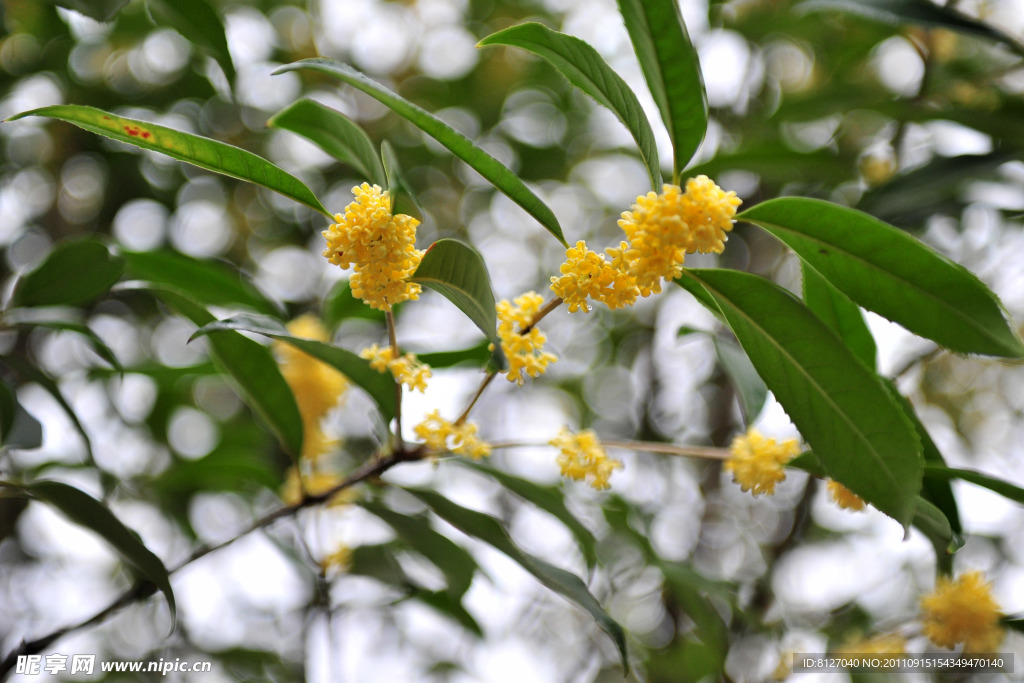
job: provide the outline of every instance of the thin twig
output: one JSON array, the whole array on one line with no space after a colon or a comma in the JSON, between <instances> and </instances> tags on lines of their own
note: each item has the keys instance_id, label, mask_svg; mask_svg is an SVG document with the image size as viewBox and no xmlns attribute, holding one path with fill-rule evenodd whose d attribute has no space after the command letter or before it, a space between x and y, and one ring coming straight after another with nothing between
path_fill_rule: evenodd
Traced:
<instances>
[{"instance_id":1,"label":"thin twig","mask_svg":"<svg viewBox=\"0 0 1024 683\"><path fill-rule=\"evenodd\" d=\"M402 393L402 384L396 378L394 391L395 395L395 452L401 452L405 449L402 434L402 417L401 413ZM400 353L397 340L393 311L386 311L385 316L390 346L392 353L392 359L396 360L400 357Z\"/></svg>"},{"instance_id":2,"label":"thin twig","mask_svg":"<svg viewBox=\"0 0 1024 683\"><path fill-rule=\"evenodd\" d=\"M491 382L496 377L497 373L493 371L488 373L480 385L472 398L462 413L454 423L457 426L462 425L468 418L471 411L485 390Z\"/></svg>"},{"instance_id":3,"label":"thin twig","mask_svg":"<svg viewBox=\"0 0 1024 683\"><path fill-rule=\"evenodd\" d=\"M314 495L308 495L298 504L283 507L265 515L231 538L220 543L196 549L190 556L167 572L172 575L201 558L225 547L253 532L267 527L281 519L293 516L300 510L325 502L341 491L371 478L379 476L401 462L408 462L422 459L427 452L421 445L409 452L397 451L386 457L377 457L369 461L328 491ZM124 608L153 594L157 588L149 581L139 581L104 609L80 623L58 629L46 635L31 641L24 641L7 655L0 665L0 681L14 668L19 656L37 654L64 636L102 623Z\"/></svg>"}]
</instances>

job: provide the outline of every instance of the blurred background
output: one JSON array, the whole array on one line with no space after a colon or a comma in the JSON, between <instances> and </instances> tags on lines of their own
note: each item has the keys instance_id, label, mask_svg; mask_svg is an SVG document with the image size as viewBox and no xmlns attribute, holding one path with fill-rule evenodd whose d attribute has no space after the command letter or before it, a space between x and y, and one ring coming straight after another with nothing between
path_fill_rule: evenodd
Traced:
<instances>
[{"instance_id":1,"label":"blurred background","mask_svg":"<svg viewBox=\"0 0 1024 683\"><path fill-rule=\"evenodd\" d=\"M539 21L590 42L641 96L667 161L668 146L614 2L565 0L210 0L225 35L185 26L154 3L108 0L90 5L105 23L42 0L0 1L0 118L53 103L83 104L215 138L260 154L307 182L331 211L342 211L362 178L295 134L266 128L268 118L303 95L348 114L377 141L390 140L423 210L418 247L445 236L468 240L483 254L499 299L545 288L565 254L533 219L433 141L368 97L312 74L270 75L278 65L316 55L350 63L448 122L517 172L555 211L570 243L582 238L598 248L619 242L617 218L648 185L627 130L538 59L509 48L475 48L478 39L520 21ZM949 2L1000 34L844 11L886 3L681 0L682 13L699 54L712 114L708 135L688 176L706 173L749 205L783 194L821 197L862 209L913 234L975 272L999 295L1019 330L1024 318L1024 49L1024 4L1018 0ZM451 463L402 465L387 480L430 486L463 505L496 514L523 548L581 576L630 635L639 681L770 680L788 652L815 652L877 632L897 629L923 650L914 622L918 597L934 584L934 553L929 542L876 512L851 513L832 506L819 483L793 471L774 497L752 499L711 462L626 451L608 494L559 479L553 448L496 450L492 465L555 491L594 534L595 569L566 526L473 469ZM135 604L105 624L57 642L54 653L97 653L108 659L212 660L214 673L169 675L181 681L622 681L616 650L589 616L550 593L508 558L438 522L435 526L471 551L482 569L461 601L478 633L452 608L426 604L417 589L437 591L445 578L366 509L351 506L311 509L189 566L173 579L181 614L172 637L162 599ZM4 323L0 335L3 376L44 429L42 448L0 452L0 477L66 480L103 499L171 566L196 544L226 539L279 503L289 459L209 363L204 340L186 343L195 326L141 294L122 290L76 313L127 370L118 374L82 333ZM271 193L57 123L34 118L0 124L0 245L4 296L59 243L96 233L131 251L167 250L234 265L292 318L311 310L327 319L335 342L354 351L386 338L381 321L353 304L341 312L345 274L322 258L324 217ZM473 413L485 439L545 443L563 426L593 429L602 437L724 447L751 423L773 437L796 436L784 413L770 398L759 414L745 415L719 355L736 344L689 294L673 287L625 312L553 313L542 325L560 362L524 387L496 381ZM879 369L909 397L947 461L1024 484L1024 367L946 353L883 320L867 316L879 347ZM0 498L0 644L2 650L93 614L131 585L132 577L105 544L40 504ZM1024 513L1000 496L956 482L967 540L954 566L985 570L1006 613L1024 612ZM472 347L480 341L476 328L442 297L429 292L399 313L398 336L405 348L423 353ZM800 265L771 236L738 224L722 257L692 256L688 265L723 265L756 272L798 291ZM329 421L343 443L336 464L342 472L366 458L379 442L380 426L368 399L353 391ZM426 394L406 394L407 425L433 408L455 416L478 385L482 372L471 364L437 371ZM347 572L317 566L340 546L353 550ZM392 509L412 514L422 507L397 495L387 499ZM1020 636L1012 634L1003 649L1024 655ZM16 371L18 358L39 369L41 377Z\"/></svg>"}]
</instances>

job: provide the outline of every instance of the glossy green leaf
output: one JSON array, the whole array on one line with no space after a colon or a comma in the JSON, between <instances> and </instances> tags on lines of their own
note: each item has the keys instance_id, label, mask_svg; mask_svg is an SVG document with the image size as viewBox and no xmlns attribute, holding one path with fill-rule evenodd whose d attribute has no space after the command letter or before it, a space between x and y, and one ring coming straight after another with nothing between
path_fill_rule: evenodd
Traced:
<instances>
[{"instance_id":1,"label":"glossy green leaf","mask_svg":"<svg viewBox=\"0 0 1024 683\"><path fill-rule=\"evenodd\" d=\"M485 365L492 357L492 353L488 347L490 342L484 341L475 346L461 350L421 353L416 354L419 360L434 369L450 367L466 364L481 366Z\"/></svg>"},{"instance_id":2,"label":"glossy green leaf","mask_svg":"<svg viewBox=\"0 0 1024 683\"><path fill-rule=\"evenodd\" d=\"M938 464L926 463L924 470L926 479L948 480L959 479L988 489L1018 503L1024 504L1024 489L1006 481L977 471L957 468L952 468Z\"/></svg>"},{"instance_id":3,"label":"glossy green leaf","mask_svg":"<svg viewBox=\"0 0 1024 683\"><path fill-rule=\"evenodd\" d=\"M936 552L936 561L941 570L947 573L952 572L952 555L960 547L961 543L954 535L949 521L939 508L921 497L918 497L913 522L913 526L920 530L931 542Z\"/></svg>"},{"instance_id":4,"label":"glossy green leaf","mask_svg":"<svg viewBox=\"0 0 1024 683\"><path fill-rule=\"evenodd\" d=\"M333 76L383 103L391 110L409 121L442 144L534 217L565 246L566 242L554 213L509 169L466 137L426 111L377 83L355 69L328 59L316 58L302 60L280 67L275 73L295 70L308 69Z\"/></svg>"},{"instance_id":5,"label":"glossy green leaf","mask_svg":"<svg viewBox=\"0 0 1024 683\"><path fill-rule=\"evenodd\" d=\"M77 105L55 105L20 113L6 120L11 121L30 116L47 117L71 123L87 131L148 150L158 152L205 169L259 185L305 205L333 219L333 216L301 181L265 159L245 150L208 138L172 129L149 122L125 118L90 107Z\"/></svg>"},{"instance_id":6,"label":"glossy green leaf","mask_svg":"<svg viewBox=\"0 0 1024 683\"><path fill-rule=\"evenodd\" d=\"M1007 33L956 10L953 6L941 6L927 0L807 0L794 7L799 12L839 11L857 15L869 19L900 27L910 24L944 28L949 30L1002 42L1019 53L1024 53L1020 43Z\"/></svg>"},{"instance_id":7,"label":"glossy green leaf","mask_svg":"<svg viewBox=\"0 0 1024 683\"><path fill-rule=\"evenodd\" d=\"M87 325L81 321L77 310L62 308L26 308L9 310L2 315L4 324L31 328L40 327L60 331L66 331L82 336L87 342L94 352L115 369L121 370L120 363L108 345Z\"/></svg>"},{"instance_id":8,"label":"glossy green leaf","mask_svg":"<svg viewBox=\"0 0 1024 683\"><path fill-rule=\"evenodd\" d=\"M469 552L434 529L426 518L398 513L378 502L364 501L359 504L380 519L393 529L404 543L427 559L443 572L446 578L450 595L460 599L470 587L478 566L473 557Z\"/></svg>"},{"instance_id":9,"label":"glossy green leaf","mask_svg":"<svg viewBox=\"0 0 1024 683\"><path fill-rule=\"evenodd\" d=\"M210 335L213 340L222 331L240 330L257 333L288 344L330 365L346 375L348 379L365 390L377 404L385 418L389 421L395 414L394 381L389 374L383 374L370 368L368 361L347 350L324 342L296 337L290 334L282 324L274 319L263 316L237 316L223 320L210 320L203 324L192 337Z\"/></svg>"},{"instance_id":10,"label":"glossy green leaf","mask_svg":"<svg viewBox=\"0 0 1024 683\"><path fill-rule=\"evenodd\" d=\"M737 218L757 224L780 239L829 282L857 304L902 325L910 331L933 340L955 351L1007 357L1024 356L1024 347L1009 326L996 296L969 271L901 231L859 211L815 199L785 197L767 201L739 214Z\"/></svg>"},{"instance_id":11,"label":"glossy green leaf","mask_svg":"<svg viewBox=\"0 0 1024 683\"><path fill-rule=\"evenodd\" d=\"M55 247L39 266L22 277L17 285L10 305L23 307L42 306L80 306L90 303L107 292L120 277L124 267L122 260L110 252L106 245L94 238L63 242Z\"/></svg>"},{"instance_id":12,"label":"glossy green leaf","mask_svg":"<svg viewBox=\"0 0 1024 683\"><path fill-rule=\"evenodd\" d=\"M296 458L302 453L303 435L302 419L291 389L283 377L269 349L228 327L221 327L209 336L210 353L215 362L233 379L243 399L273 431L286 451ZM202 330L218 322L207 310L181 293L169 288L155 287L152 292L172 309L190 320Z\"/></svg>"},{"instance_id":13,"label":"glossy green leaf","mask_svg":"<svg viewBox=\"0 0 1024 683\"><path fill-rule=\"evenodd\" d=\"M402 547L395 542L382 544L370 545L361 545L352 550L349 567L345 570L348 575L368 576L382 582L407 590L414 585L413 581L404 571L396 558L397 553Z\"/></svg>"},{"instance_id":14,"label":"glossy green leaf","mask_svg":"<svg viewBox=\"0 0 1024 683\"><path fill-rule=\"evenodd\" d=\"M748 424L752 424L761 411L767 399L768 389L747 356L739 347L729 341L715 337L714 344L721 365L735 387L744 410L746 418Z\"/></svg>"},{"instance_id":15,"label":"glossy green leaf","mask_svg":"<svg viewBox=\"0 0 1024 683\"><path fill-rule=\"evenodd\" d=\"M708 103L696 50L691 43L676 0L618 0L618 5L647 83L671 138L673 147L673 177L675 183L703 141L707 129Z\"/></svg>"},{"instance_id":16,"label":"glossy green leaf","mask_svg":"<svg viewBox=\"0 0 1024 683\"><path fill-rule=\"evenodd\" d=\"M151 14L158 25L165 26L173 29L209 55L219 64L225 75L229 84L234 84L236 75L232 59L228 47L224 24L212 6L205 0L147 0Z\"/></svg>"},{"instance_id":17,"label":"glossy green leaf","mask_svg":"<svg viewBox=\"0 0 1024 683\"><path fill-rule=\"evenodd\" d=\"M370 139L361 127L342 113L313 100L300 99L271 118L267 123L269 127L287 130L308 139L334 158L357 171L368 182L384 188L388 186L386 174L380 158Z\"/></svg>"},{"instance_id":18,"label":"glossy green leaf","mask_svg":"<svg viewBox=\"0 0 1024 683\"><path fill-rule=\"evenodd\" d=\"M173 623L176 617L176 605L167 570L162 561L143 544L138 535L126 527L105 505L78 489L60 482L46 480L13 487L26 495L55 507L71 521L96 533L116 549L122 558L162 592L167 599ZM10 484L0 484L6 486L14 486Z\"/></svg>"},{"instance_id":19,"label":"glossy green leaf","mask_svg":"<svg viewBox=\"0 0 1024 683\"><path fill-rule=\"evenodd\" d=\"M618 74L610 67L593 47L578 38L555 31L539 23L529 22L499 31L481 40L479 46L504 45L522 48L548 61L575 86L613 112L629 131L636 142L652 183L652 190L661 192L663 182L654 135L649 122L635 94Z\"/></svg>"},{"instance_id":20,"label":"glossy green leaf","mask_svg":"<svg viewBox=\"0 0 1024 683\"><path fill-rule=\"evenodd\" d=\"M513 541L498 519L489 515L462 507L436 492L423 489L405 488L413 495L425 504L439 517L464 533L487 543L516 562L548 588L587 611L611 637L618 648L624 669L628 672L629 668L628 654L624 632L621 626L608 615L580 578L521 550Z\"/></svg>"},{"instance_id":21,"label":"glossy green leaf","mask_svg":"<svg viewBox=\"0 0 1024 683\"><path fill-rule=\"evenodd\" d=\"M588 566L592 568L597 564L596 540L592 532L571 513L565 503L564 493L561 488L553 486L543 486L528 480L509 474L489 465L461 460L456 461L476 471L481 472L492 478L513 494L550 514L560 521L573 535Z\"/></svg>"},{"instance_id":22,"label":"glossy green leaf","mask_svg":"<svg viewBox=\"0 0 1024 683\"><path fill-rule=\"evenodd\" d=\"M876 368L877 348L873 337L858 306L834 287L804 261L802 265L802 286L804 302L823 322L839 336L862 362L869 368Z\"/></svg>"},{"instance_id":23,"label":"glossy green leaf","mask_svg":"<svg viewBox=\"0 0 1024 683\"><path fill-rule=\"evenodd\" d=\"M423 217L423 211L411 187L405 178L398 160L397 154L389 141L385 140L381 142L381 156L386 174L387 182L386 186L392 201L392 213L409 215L421 221Z\"/></svg>"},{"instance_id":24,"label":"glossy green leaf","mask_svg":"<svg viewBox=\"0 0 1024 683\"><path fill-rule=\"evenodd\" d=\"M703 287L713 298L760 375L821 461L829 475L905 526L910 523L922 478L921 447L912 425L876 375L859 361L840 339L792 294L760 277L736 271L709 269L687 269L677 282L689 291Z\"/></svg>"},{"instance_id":25,"label":"glossy green leaf","mask_svg":"<svg viewBox=\"0 0 1024 683\"><path fill-rule=\"evenodd\" d=\"M122 251L128 276L158 285L170 287L186 294L202 304L229 307L245 306L269 315L280 315L279 308L270 301L235 268L227 264L207 259L202 260L169 250L140 252Z\"/></svg>"},{"instance_id":26,"label":"glossy green leaf","mask_svg":"<svg viewBox=\"0 0 1024 683\"><path fill-rule=\"evenodd\" d=\"M496 346L501 345L496 331L497 325L496 308L488 271L482 257L473 247L455 239L442 239L431 245L426 251L419 265L410 280L441 294L463 312Z\"/></svg>"},{"instance_id":27,"label":"glossy green leaf","mask_svg":"<svg viewBox=\"0 0 1024 683\"><path fill-rule=\"evenodd\" d=\"M178 460L154 478L150 485L154 491L163 497L174 497L184 499L199 491L250 491L258 485L274 491L280 487L281 481L278 470L258 448L241 448L236 445L225 447L220 445L206 456L193 460Z\"/></svg>"},{"instance_id":28,"label":"glossy green leaf","mask_svg":"<svg viewBox=\"0 0 1024 683\"><path fill-rule=\"evenodd\" d=\"M99 22L108 22L114 19L118 13L131 0L47 0L51 4L75 11Z\"/></svg>"}]
</instances>

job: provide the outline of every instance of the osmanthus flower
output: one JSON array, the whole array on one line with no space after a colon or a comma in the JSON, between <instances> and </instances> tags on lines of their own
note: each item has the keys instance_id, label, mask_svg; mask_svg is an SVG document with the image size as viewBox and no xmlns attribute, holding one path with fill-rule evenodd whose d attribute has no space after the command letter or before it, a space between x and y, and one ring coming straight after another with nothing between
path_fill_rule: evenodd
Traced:
<instances>
[{"instance_id":1,"label":"osmanthus flower","mask_svg":"<svg viewBox=\"0 0 1024 683\"><path fill-rule=\"evenodd\" d=\"M571 313L580 310L586 313L590 311L587 301L588 297L596 301L604 301L609 298L609 306L615 308L622 305L621 297L614 298L608 297L614 292L617 284L621 289L628 281L628 287L632 295L632 303L636 298L638 291L630 276L626 272L618 270L604 255L589 250L582 240L566 250L566 260L560 267L561 275L550 277L552 291L566 303Z\"/></svg>"},{"instance_id":2,"label":"osmanthus flower","mask_svg":"<svg viewBox=\"0 0 1024 683\"><path fill-rule=\"evenodd\" d=\"M882 655L900 655L906 653L907 640L902 636L890 633L877 635L867 638L854 638L835 650L834 654L838 656L863 654Z\"/></svg>"},{"instance_id":3,"label":"osmanthus flower","mask_svg":"<svg viewBox=\"0 0 1024 683\"><path fill-rule=\"evenodd\" d=\"M356 199L346 207L343 214L335 214L335 223L322 233L328 244L323 254L332 263L344 269L354 266L354 272L350 279L352 294L377 310L390 311L393 305L404 301L417 299L421 291L420 285L406 281L420 263L422 252L415 248L416 230L419 223L415 218L404 214L392 215L390 194L377 186L365 183L352 189Z\"/></svg>"},{"instance_id":4,"label":"osmanthus flower","mask_svg":"<svg viewBox=\"0 0 1024 683\"><path fill-rule=\"evenodd\" d=\"M350 568L352 557L352 548L345 544L338 544L333 551L322 558L319 563L321 569L324 574L338 574L346 572Z\"/></svg>"},{"instance_id":5,"label":"osmanthus flower","mask_svg":"<svg viewBox=\"0 0 1024 683\"><path fill-rule=\"evenodd\" d=\"M284 342L274 342L274 348L278 356L280 370L293 393L302 419L304 434L304 440L301 458L315 461L328 452L337 447L338 441L326 435L322 428L322 422L327 413L338 404L340 398L350 385L347 378L333 367ZM310 314L304 314L287 325L287 329L293 336L320 341L328 341L328 333L317 318Z\"/></svg>"},{"instance_id":6,"label":"osmanthus flower","mask_svg":"<svg viewBox=\"0 0 1024 683\"><path fill-rule=\"evenodd\" d=\"M467 422L457 425L441 417L437 409L429 414L414 429L415 434L424 442L431 451L440 452L446 451L470 457L476 460L489 456L491 452L491 446L477 436L477 425Z\"/></svg>"},{"instance_id":7,"label":"osmanthus flower","mask_svg":"<svg viewBox=\"0 0 1024 683\"><path fill-rule=\"evenodd\" d=\"M971 571L963 574L954 581L946 577L939 577L935 590L921 599L921 620L924 634L937 645L947 648L953 648L959 643L964 643L964 652L977 653L995 652L1003 641L1004 631L1001 621L1001 608L992 596L990 583L985 581L980 571Z\"/></svg>"},{"instance_id":8,"label":"osmanthus flower","mask_svg":"<svg viewBox=\"0 0 1024 683\"><path fill-rule=\"evenodd\" d=\"M609 479L614 470L623 468L623 463L608 456L593 430L584 430L575 434L564 427L557 436L548 442L561 450L557 460L562 475L575 480L584 480L596 490L604 490L610 488Z\"/></svg>"},{"instance_id":9,"label":"osmanthus flower","mask_svg":"<svg viewBox=\"0 0 1024 683\"><path fill-rule=\"evenodd\" d=\"M529 291L511 301L501 300L495 305L499 322L498 331L501 347L509 366L506 376L509 381L523 385L525 381L524 372L531 377L536 377L546 371L548 365L557 361L557 356L542 350L547 338L537 327L531 327L534 315L538 312L543 303L543 298L537 293ZM521 332L529 327L528 332Z\"/></svg>"},{"instance_id":10,"label":"osmanthus flower","mask_svg":"<svg viewBox=\"0 0 1024 683\"><path fill-rule=\"evenodd\" d=\"M743 491L751 491L752 495L773 494L776 485L786 478L784 465L799 453L799 446L796 438L779 443L774 439L763 436L757 429L750 428L745 435L735 437L730 447L730 456L724 466L726 471L732 472L734 481L740 485Z\"/></svg>"},{"instance_id":11,"label":"osmanthus flower","mask_svg":"<svg viewBox=\"0 0 1024 683\"><path fill-rule=\"evenodd\" d=\"M415 354L407 353L395 359L392 347L380 347L377 343L360 351L360 357L369 360L371 368L381 373L390 371L396 380L406 386L411 390L418 390L422 393L426 391L427 381L432 374L429 366L417 360Z\"/></svg>"},{"instance_id":12,"label":"osmanthus flower","mask_svg":"<svg viewBox=\"0 0 1024 683\"><path fill-rule=\"evenodd\" d=\"M865 508L866 503L862 498L840 483L833 480L828 482L827 488L831 498L839 507L855 511L860 511Z\"/></svg>"}]
</instances>

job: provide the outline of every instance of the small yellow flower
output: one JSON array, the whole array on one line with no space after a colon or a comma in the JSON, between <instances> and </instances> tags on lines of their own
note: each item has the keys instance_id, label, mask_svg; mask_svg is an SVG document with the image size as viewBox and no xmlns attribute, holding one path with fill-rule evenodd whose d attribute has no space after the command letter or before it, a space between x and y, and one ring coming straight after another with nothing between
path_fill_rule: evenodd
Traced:
<instances>
[{"instance_id":1,"label":"small yellow flower","mask_svg":"<svg viewBox=\"0 0 1024 683\"><path fill-rule=\"evenodd\" d=\"M491 451L491 446L476 435L478 429L476 424L467 422L457 425L441 417L438 410L435 410L414 428L415 433L427 446L431 451L448 451L456 454L465 455L477 460L490 455Z\"/></svg>"},{"instance_id":2,"label":"small yellow flower","mask_svg":"<svg viewBox=\"0 0 1024 683\"><path fill-rule=\"evenodd\" d=\"M984 580L981 572L973 571L963 574L955 582L946 577L939 577L935 590L921 599L923 632L928 638L941 647L952 648L958 643L964 643L964 651L971 653L995 652L1004 639L1000 607L991 594L991 583Z\"/></svg>"},{"instance_id":3,"label":"small yellow flower","mask_svg":"<svg viewBox=\"0 0 1024 683\"><path fill-rule=\"evenodd\" d=\"M419 223L415 218L402 214L392 216L390 195L378 186L365 184L352 189L356 199L346 207L344 213L335 215L335 223L322 233L328 243L323 254L332 263L344 269L354 266L354 272L350 279L352 294L377 310L390 311L393 305L404 301L417 299L421 291L420 285L408 282L407 278L414 272L422 257L422 252L415 248L416 229Z\"/></svg>"},{"instance_id":4,"label":"small yellow flower","mask_svg":"<svg viewBox=\"0 0 1024 683\"><path fill-rule=\"evenodd\" d=\"M831 498L839 507L855 511L860 511L865 508L866 503L862 498L840 483L835 481L829 481L827 487L829 493Z\"/></svg>"},{"instance_id":5,"label":"small yellow flower","mask_svg":"<svg viewBox=\"0 0 1024 683\"><path fill-rule=\"evenodd\" d=\"M499 321L498 332L502 350L508 361L507 379L520 385L525 383L524 372L531 377L536 377L546 371L548 365L557 361L557 356L542 350L547 338L538 328L532 327L524 334L520 331L532 325L533 318L543 303L543 298L532 290L511 301L502 300L495 304Z\"/></svg>"},{"instance_id":6,"label":"small yellow flower","mask_svg":"<svg viewBox=\"0 0 1024 683\"><path fill-rule=\"evenodd\" d=\"M343 544L339 544L334 551L322 558L319 564L324 574L333 573L343 573L347 571L351 565L352 555L352 549L347 545Z\"/></svg>"},{"instance_id":7,"label":"small yellow flower","mask_svg":"<svg viewBox=\"0 0 1024 683\"><path fill-rule=\"evenodd\" d=\"M426 389L428 380L432 375L430 367L419 361L413 353L407 353L395 360L393 350L389 347L380 347L377 343L368 347L359 352L360 357L369 360L371 368L382 373L389 370L397 381L412 390L418 390L423 394Z\"/></svg>"},{"instance_id":8,"label":"small yellow flower","mask_svg":"<svg viewBox=\"0 0 1024 683\"><path fill-rule=\"evenodd\" d=\"M570 312L581 310L586 313L590 310L587 303L588 297L596 301L605 301L612 309L624 305L623 297L631 294L632 298L627 305L635 301L638 291L629 274L616 268L612 262L606 261L605 255L590 251L582 240L566 250L566 261L560 268L561 275L550 279L552 291L567 304Z\"/></svg>"},{"instance_id":9,"label":"small yellow flower","mask_svg":"<svg viewBox=\"0 0 1024 683\"><path fill-rule=\"evenodd\" d=\"M683 202L686 210L686 219L691 231L691 243L686 252L720 253L724 251L727 232L731 231L737 207L742 203L734 191L725 192L706 176L702 175L688 180Z\"/></svg>"},{"instance_id":10,"label":"small yellow flower","mask_svg":"<svg viewBox=\"0 0 1024 683\"><path fill-rule=\"evenodd\" d=\"M557 460L562 475L575 480L586 480L589 485L598 491L610 488L609 479L614 470L623 468L623 463L609 457L592 430L587 430L574 434L564 427L557 436L548 442L561 450Z\"/></svg>"},{"instance_id":11,"label":"small yellow flower","mask_svg":"<svg viewBox=\"0 0 1024 683\"><path fill-rule=\"evenodd\" d=\"M841 655L871 654L876 655L900 655L906 653L906 639L898 634L882 634L867 638L858 638L851 641L835 650L834 654Z\"/></svg>"},{"instance_id":12,"label":"small yellow flower","mask_svg":"<svg viewBox=\"0 0 1024 683\"><path fill-rule=\"evenodd\" d=\"M281 372L293 393L302 419L304 434L304 442L301 457L313 461L337 447L338 441L325 435L321 427L321 422L328 412L338 404L340 398L349 386L348 380L336 369L284 342L274 342L274 348L278 356ZM319 320L311 314L304 314L287 325L287 329L293 336L320 341L328 341L328 335Z\"/></svg>"},{"instance_id":13,"label":"small yellow flower","mask_svg":"<svg viewBox=\"0 0 1024 683\"><path fill-rule=\"evenodd\" d=\"M799 446L797 440L791 439L778 444L775 439L764 437L757 429L750 428L746 435L735 437L730 447L731 457L724 463L725 470L733 473L734 481L740 484L743 491L751 491L754 496L762 494L773 494L776 485L785 479L784 465L799 453Z\"/></svg>"}]
</instances>

